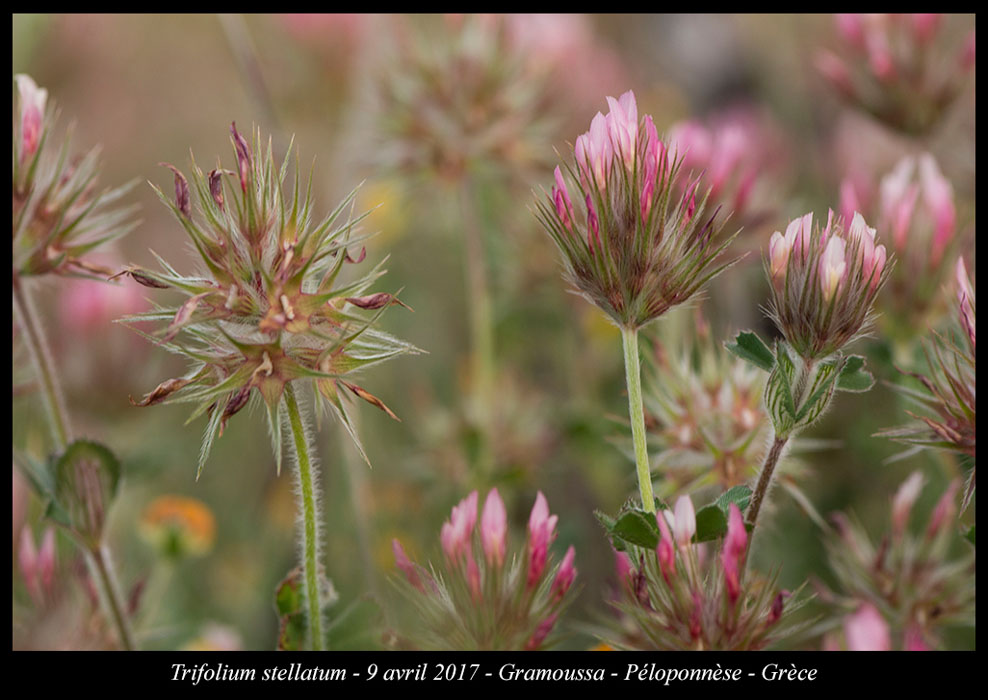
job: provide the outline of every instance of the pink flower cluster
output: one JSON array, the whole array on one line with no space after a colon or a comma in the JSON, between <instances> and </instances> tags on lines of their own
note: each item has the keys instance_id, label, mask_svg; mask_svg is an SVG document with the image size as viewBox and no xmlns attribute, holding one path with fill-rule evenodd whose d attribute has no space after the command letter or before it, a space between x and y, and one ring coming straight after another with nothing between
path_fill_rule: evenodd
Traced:
<instances>
[{"instance_id":1,"label":"pink flower cluster","mask_svg":"<svg viewBox=\"0 0 988 700\"><path fill-rule=\"evenodd\" d=\"M473 491L452 509L450 517L442 526L440 536L447 574L442 581L437 580L409 559L400 543L395 539L392 544L397 567L415 589L430 596L439 592L441 586L448 586L455 601L456 580L464 580L470 593L471 606L489 606L493 609L512 601L512 605L523 603L526 608L518 613L516 622L522 623L531 618L533 626L525 644L526 648L538 648L551 630L562 604L576 577L574 546L568 548L560 564L552 569L549 565L549 548L556 537L557 515L550 514L548 504L543 494L539 492L529 517L527 543L521 561L523 567L519 573L514 563L507 567L507 512L497 489L488 492L477 528L478 491ZM477 538L483 553L482 559L474 555ZM550 585L547 576L553 576Z\"/></svg>"},{"instance_id":2,"label":"pink flower cluster","mask_svg":"<svg viewBox=\"0 0 988 700\"><path fill-rule=\"evenodd\" d=\"M714 205L722 204L735 215L743 217L747 212L756 183L772 165L777 151L776 145L756 113L744 108L734 108L706 124L694 119L673 124L668 133L668 148L681 158L683 171L702 174L702 182L709 190L709 202Z\"/></svg>"},{"instance_id":3,"label":"pink flower cluster","mask_svg":"<svg viewBox=\"0 0 988 700\"><path fill-rule=\"evenodd\" d=\"M644 115L644 129L640 129L637 104L633 91L628 91L618 99L608 96L609 111L606 116L598 112L592 120L589 130L576 139L574 152L582 186L586 193L585 198L588 245L592 251L601 245L599 218L591 188L595 188L601 195L614 185L610 180L624 177L628 182L640 182L636 198L642 218L648 220L659 187L659 182L668 169L667 153L650 115ZM566 230L574 234L574 208L561 169L557 166L554 172L556 185L552 190L552 198L556 211ZM683 200L695 199L696 181ZM626 174L622 176L614 165L615 161ZM687 219L694 211L688 207Z\"/></svg>"},{"instance_id":4,"label":"pink flower cluster","mask_svg":"<svg viewBox=\"0 0 988 700\"><path fill-rule=\"evenodd\" d=\"M829 303L846 282L849 273L854 269L860 278L860 282L855 281L855 286L863 285L869 292L873 292L881 280L887 257L885 245L875 245L876 229L868 226L861 214L854 212L850 227L845 234L839 230L833 232L833 213L831 210L826 226L815 243L822 252L817 263L819 284L825 302ZM812 212L790 222L784 235L780 232L775 232L770 240L769 255L770 273L775 285L783 285L791 264L806 266L815 256L811 255L811 241L813 216ZM852 260L847 248L850 242L857 251L857 264Z\"/></svg>"}]
</instances>

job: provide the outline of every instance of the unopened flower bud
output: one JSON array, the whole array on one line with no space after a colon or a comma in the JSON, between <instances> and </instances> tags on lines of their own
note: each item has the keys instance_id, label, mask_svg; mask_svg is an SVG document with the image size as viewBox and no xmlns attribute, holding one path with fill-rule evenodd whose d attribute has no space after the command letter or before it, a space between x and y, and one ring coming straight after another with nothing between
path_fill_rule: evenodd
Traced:
<instances>
[{"instance_id":1,"label":"unopened flower bud","mask_svg":"<svg viewBox=\"0 0 988 700\"><path fill-rule=\"evenodd\" d=\"M24 74L18 74L15 78L18 88L21 112L21 144L20 157L22 162L28 160L37 150L39 145L48 93L46 89L39 88L32 78Z\"/></svg>"},{"instance_id":2,"label":"unopened flower bud","mask_svg":"<svg viewBox=\"0 0 988 700\"><path fill-rule=\"evenodd\" d=\"M531 512L528 527L529 532L528 545L529 558L527 583L530 588L535 586L541 577L545 567L549 546L555 538L556 534L555 530L558 517L554 515L550 516L547 502L541 491L537 495L536 501Z\"/></svg>"},{"instance_id":3,"label":"unopened flower bud","mask_svg":"<svg viewBox=\"0 0 988 700\"><path fill-rule=\"evenodd\" d=\"M696 530L696 520L694 507L690 498L684 495L679 497L675 505L673 527L673 531L676 543L681 547L689 547Z\"/></svg>"},{"instance_id":4,"label":"unopened flower bud","mask_svg":"<svg viewBox=\"0 0 988 700\"><path fill-rule=\"evenodd\" d=\"M559 568L555 579L552 585L552 596L558 599L563 598L575 579L577 571L574 565L575 550L572 544L568 549Z\"/></svg>"},{"instance_id":5,"label":"unopened flower bud","mask_svg":"<svg viewBox=\"0 0 988 700\"><path fill-rule=\"evenodd\" d=\"M838 237L832 237L828 242L823 256L820 263L820 275L821 287L825 301L830 302L833 298L845 274L847 266L845 260L845 241Z\"/></svg>"},{"instance_id":6,"label":"unopened flower bud","mask_svg":"<svg viewBox=\"0 0 988 700\"><path fill-rule=\"evenodd\" d=\"M480 530L481 540L488 563L492 565L501 566L504 561L506 546L507 523L505 506L496 488L488 493L481 517Z\"/></svg>"},{"instance_id":7,"label":"unopened flower bud","mask_svg":"<svg viewBox=\"0 0 988 700\"><path fill-rule=\"evenodd\" d=\"M892 506L892 520L893 532L900 537L905 531L912 508L923 488L923 478L920 472L916 471L899 487L893 499Z\"/></svg>"}]
</instances>

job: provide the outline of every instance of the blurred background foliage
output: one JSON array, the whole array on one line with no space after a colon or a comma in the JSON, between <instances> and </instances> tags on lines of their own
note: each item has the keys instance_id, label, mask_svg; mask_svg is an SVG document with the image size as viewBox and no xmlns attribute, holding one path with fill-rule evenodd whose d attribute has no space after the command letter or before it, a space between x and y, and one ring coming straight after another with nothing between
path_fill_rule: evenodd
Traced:
<instances>
[{"instance_id":1,"label":"blurred background foliage","mask_svg":"<svg viewBox=\"0 0 988 700\"><path fill-rule=\"evenodd\" d=\"M369 264L390 255L381 290L396 291L416 311L386 313L381 327L430 353L383 365L361 382L395 411L401 422L361 405L358 425L373 468L365 466L337 425L323 423L317 437L322 467L326 543L323 560L339 597L330 614L332 648L377 648L400 612L388 577L395 574L390 542L398 536L415 561L439 557L438 532L451 507L471 490L496 486L506 501L511 528L519 537L537 491L542 490L560 517L557 555L575 543L581 595L562 623L566 649L594 646L586 624L607 616L606 594L615 584L614 557L592 511L614 512L635 490L618 331L591 305L566 290L552 243L532 216L532 197L553 181L548 168L605 105L604 97L635 89L641 113L652 114L661 134L684 118L707 119L739 105L758 111L778 145L759 194L762 215L749 220L735 245L749 256L710 285L701 306L716 346L746 327L772 338L775 331L760 312L769 295L760 260L772 232L803 212L837 209L839 183L854 159L881 175L917 147L934 153L956 193L959 231L970 236L974 228L974 81L937 129L916 143L842 106L812 67L812 48L833 41L831 16L574 16L579 41L563 61L570 71L568 102L529 153L535 166L490 179L482 164L469 172L493 302L495 385L491 406L492 464L476 469L480 427L464 415L471 387L470 290L463 262L463 221L458 183L385 163L389 114L382 115L381 89L409 31L432 37L450 30L451 19L376 16L14 15L13 70L30 74L61 108L60 127L74 122L76 144L103 144L102 185L149 179L168 190L172 176L158 162L188 167L190 148L200 164L233 163L227 135L230 121L271 132L281 153L294 133L304 166L315 155L313 191L320 211L326 211L362 180L358 209L376 208L364 228L382 232L366 244ZM145 307L143 290L92 292L93 281L47 280L38 297L78 434L110 444L124 464L124 481L111 517L109 539L125 589L143 585L138 626L145 648L208 647L273 648L278 628L272 592L296 562L295 511L290 475L277 476L260 415L232 419L197 483L195 469L203 420L184 427L184 407L133 408L129 403L184 367L111 319ZM872 434L905 421L904 402L889 385L904 381L892 366L893 349L879 337L858 343L880 381L869 395L840 395L832 412L806 435L822 443L800 454L799 485L818 512L852 511L877 537L886 526L891 495L910 472L921 469L930 487L916 506L925 513L964 466L954 454L929 450L889 463L905 447ZM753 565L764 570L782 562L781 586L795 589L807 576L834 585L819 527L779 488L755 549ZM154 265L151 248L182 270L187 261L181 230L144 184L130 196L141 205L141 226L101 255L109 265ZM199 499L215 519L215 539L204 551L163 551L140 527L150 503L169 494ZM15 573L14 647L51 648L74 643L58 634L74 607L66 602L42 618L16 612L29 599ZM44 452L45 431L40 405L28 394L13 398L14 445ZM14 539L24 522L37 524L41 508L14 476ZM695 310L683 308L649 329L652 334L687 334ZM945 639L946 648L974 648L974 620ZM59 571L72 571L75 549L59 540ZM83 609L85 593L69 590L65 595ZM819 638L793 641L799 648L819 648ZM964 32L974 17L949 17ZM973 245L962 250L973 274Z\"/></svg>"}]
</instances>

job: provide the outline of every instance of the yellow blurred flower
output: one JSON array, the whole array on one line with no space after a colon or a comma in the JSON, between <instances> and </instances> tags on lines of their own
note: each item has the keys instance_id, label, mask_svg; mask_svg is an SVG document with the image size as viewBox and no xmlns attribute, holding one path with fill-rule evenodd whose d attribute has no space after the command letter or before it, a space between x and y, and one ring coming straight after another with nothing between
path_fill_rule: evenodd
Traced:
<instances>
[{"instance_id":1,"label":"yellow blurred flower","mask_svg":"<svg viewBox=\"0 0 988 700\"><path fill-rule=\"evenodd\" d=\"M140 521L139 530L142 537L165 555L178 557L186 555L201 556L211 551L215 538L215 520L212 512L206 504L198 500L181 496L167 495L155 499L147 506Z\"/></svg>"}]
</instances>

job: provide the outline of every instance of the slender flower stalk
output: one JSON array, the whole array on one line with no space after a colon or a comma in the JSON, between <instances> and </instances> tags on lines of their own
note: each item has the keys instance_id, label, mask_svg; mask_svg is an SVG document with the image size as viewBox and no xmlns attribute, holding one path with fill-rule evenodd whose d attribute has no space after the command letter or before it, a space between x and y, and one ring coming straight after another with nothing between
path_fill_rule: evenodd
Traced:
<instances>
[{"instance_id":1,"label":"slender flower stalk","mask_svg":"<svg viewBox=\"0 0 988 700\"><path fill-rule=\"evenodd\" d=\"M303 570L310 648L317 651L322 649L324 639L322 629L322 607L319 602L319 581L320 525L321 521L318 504L318 470L313 460L311 442L305 429L293 388L288 384L285 390L285 402L297 461L303 535L302 547L303 553Z\"/></svg>"},{"instance_id":2,"label":"slender flower stalk","mask_svg":"<svg viewBox=\"0 0 988 700\"><path fill-rule=\"evenodd\" d=\"M651 469L648 455L645 430L644 407L641 386L641 373L637 329L624 328L622 332L630 417L639 490L644 510L655 513L655 507L651 477Z\"/></svg>"}]
</instances>

